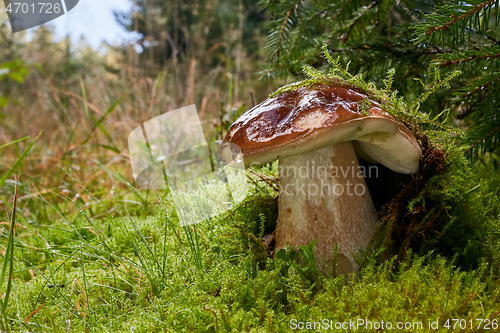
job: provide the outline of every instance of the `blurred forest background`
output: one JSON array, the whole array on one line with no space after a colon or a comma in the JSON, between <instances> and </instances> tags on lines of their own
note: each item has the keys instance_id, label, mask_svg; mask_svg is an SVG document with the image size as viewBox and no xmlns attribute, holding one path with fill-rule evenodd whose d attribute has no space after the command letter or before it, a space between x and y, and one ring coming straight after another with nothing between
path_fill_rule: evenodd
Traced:
<instances>
[{"instance_id":1,"label":"blurred forest background","mask_svg":"<svg viewBox=\"0 0 500 333\"><path fill-rule=\"evenodd\" d=\"M2 19L0 41L0 111L0 142L7 143L30 135L31 139L13 145L2 150L2 168L11 167L30 143L41 132L38 143L18 168L45 187L62 186L65 173L60 174L59 167L64 167L82 179L99 181L103 179L101 164L117 166L130 179L130 171L127 148L127 138L131 131L141 123L163 113L187 105L196 104L208 141L220 137L220 121L230 122L228 116L242 107L248 109L257 101L264 99L277 83L270 84L270 80L260 81L255 71L265 59L262 52L265 44L265 15L253 1L152 1L140 2L132 13L115 13L116 18L125 28L140 33L137 43L115 47L103 43L99 50L94 50L83 42L73 46L68 38L54 44L50 26L37 29L31 42L22 42L23 38L13 38L5 15Z\"/></svg>"},{"instance_id":2,"label":"blurred forest background","mask_svg":"<svg viewBox=\"0 0 500 333\"><path fill-rule=\"evenodd\" d=\"M6 172L15 163L39 132L43 132L28 156L16 167L45 188L60 187L66 176L58 167L79 171L74 174L90 182L104 179L101 164L117 166L130 179L126 142L128 133L139 124L160 114L190 104L196 104L208 141L220 138L224 129L239 114L264 99L278 86L302 77L301 69L306 63L320 68L327 64L319 51L322 44L326 43L334 56L340 56L345 63L350 62L350 71L363 75L381 87L389 69L396 69L394 89L411 101L433 83L431 65L440 68L443 76L457 69L463 73L423 104L421 108L432 115L448 116L443 110L452 109L446 122L460 129L470 128L462 142L471 158L496 165L500 125L496 103L500 79L497 1L469 1L458 4L438 1L273 1L225 0L187 1L137 0L132 12L115 12L116 20L128 30L137 32L137 41L128 45L112 46L103 43L98 51L83 43L72 45L69 37L55 44L50 26L38 28L30 42L12 36L6 16L2 16L0 31L0 141L4 144L30 136L30 138L2 149L1 165Z\"/></svg>"},{"instance_id":3,"label":"blurred forest background","mask_svg":"<svg viewBox=\"0 0 500 333\"><path fill-rule=\"evenodd\" d=\"M302 67L307 64L322 70L328 67L320 47L325 43L331 55L349 66L350 73L359 74L383 88L389 69L395 69L392 88L411 103L434 86L437 91L420 104L420 112L445 128L453 128L453 145L464 155L464 179L454 193L452 183L446 200L452 202L462 195L475 195L476 210L470 209L469 214L479 213L498 223L500 211L499 165L500 113L498 105L500 82L500 58L499 1L381 0L268 0L136 0L131 12L115 12L115 19L127 30L136 33L137 40L123 45L103 45L96 51L82 41L76 44L68 38L55 42L50 25L37 28L28 42L22 32L13 37L5 12L0 11L0 249L4 265L0 273L1 309L5 316L10 290L7 280L11 280L14 264L18 280L35 281L50 264L59 265L51 275L66 274L58 271L80 249L108 232L119 250L134 258L142 253L130 244L148 249L149 243L156 243L161 232L148 225L145 239L137 238L138 230L126 237L127 248L114 238L106 217L119 215L115 188L125 189L133 179L126 140L133 129L153 117L190 104L196 105L208 143L222 138L236 117L262 101L281 85L303 78ZM119 261L124 268L120 273L130 286L122 287L148 304L167 287L154 284L165 279L165 261L162 276L155 280L125 268L130 262L118 258L104 242L94 245L106 247L95 257L82 255L73 266L83 270L84 264ZM86 319L82 298L73 305L72 290L69 304L60 306L68 314L55 319L48 307L41 321L45 325L68 328L64 318ZM142 195L129 190L123 199L131 216L150 217L155 211L154 205ZM447 252L459 252L465 269L478 267L480 255L470 254L482 245L479 237ZM48 278L21 311L17 303L18 325L24 327L39 310L39 298L48 282ZM500 264L500 233L492 227L480 237L488 237L487 259ZM267 300L272 306L261 308L259 325L273 325L263 313L264 309L283 306L283 317L292 313L285 291L278 301L270 290ZM494 303L499 294L497 275L491 274L485 299ZM307 287L301 304L308 310L307 297L310 290L322 291L308 270L306 280L316 287ZM17 206L18 233L14 241L11 213L15 202ZM57 230L68 227L69 220L81 226L69 236ZM469 305L456 304L457 316L465 316ZM118 288L114 268L105 267L105 274L114 277L113 288ZM197 320L212 322L214 317L205 311ZM20 175L19 191L14 201L15 175ZM204 291L217 296L220 290L211 285ZM248 266L252 278L257 277L253 260ZM462 72L444 85L441 79ZM425 282L414 280L414 288L426 286ZM140 262L136 271L149 272ZM14 248L29 252L26 256L14 252ZM106 323L107 314L94 320ZM221 309L212 326L224 315ZM125 311L118 302L115 311ZM65 298L55 295L51 302ZM81 326L91 327L91 319ZM432 306L426 313L439 311ZM254 220L264 219L258 212ZM158 255L145 260L152 263ZM84 220L97 224L90 227ZM6 266L11 264L8 278ZM94 299L96 306L104 302Z\"/></svg>"}]
</instances>

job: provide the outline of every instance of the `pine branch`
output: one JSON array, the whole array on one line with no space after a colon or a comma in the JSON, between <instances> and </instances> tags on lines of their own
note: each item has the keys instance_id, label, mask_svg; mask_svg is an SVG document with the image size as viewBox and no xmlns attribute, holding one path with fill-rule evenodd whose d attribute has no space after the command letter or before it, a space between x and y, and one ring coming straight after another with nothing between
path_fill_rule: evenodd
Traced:
<instances>
[{"instance_id":1,"label":"pine branch","mask_svg":"<svg viewBox=\"0 0 500 333\"><path fill-rule=\"evenodd\" d=\"M325 43L323 46L323 54L330 66L330 68L327 75L310 66L303 66L303 72L308 78L305 80L286 85L273 92L269 97L273 97L282 94L296 91L299 87L311 87L317 84L325 84L345 87L350 88L366 93L371 99L380 103L383 109L394 117L399 121L405 124L415 133L426 133L428 132L443 133L457 132L462 137L463 133L452 126L448 125L449 109L444 110L431 119L431 113L426 113L418 112L420 105L432 94L443 87L447 87L454 78L461 73L458 71L452 72L443 79L441 79L439 68L434 65L434 77L433 84L428 87L421 80L417 80L425 87L425 91L419 96L416 99L410 107L405 103L403 97L399 97L397 91L390 93L395 73L393 69L389 70L387 78L383 80L385 85L384 89L379 89L371 82L364 80L361 74L353 75L349 72L349 62L345 67L341 65L340 60L335 60L331 55ZM438 120L446 115L441 121ZM363 111L363 104L361 108Z\"/></svg>"},{"instance_id":2,"label":"pine branch","mask_svg":"<svg viewBox=\"0 0 500 333\"><path fill-rule=\"evenodd\" d=\"M500 57L500 46L496 45L494 46L490 46L484 47L480 49L472 50L454 51L454 52L441 55L439 59L436 62L439 67L444 67L462 65L469 62L473 61L484 60L490 60L495 59Z\"/></svg>"},{"instance_id":3,"label":"pine branch","mask_svg":"<svg viewBox=\"0 0 500 333\"><path fill-rule=\"evenodd\" d=\"M356 8L356 12L361 6L364 1L354 0L344 0L346 1L341 1L333 11L333 14L330 19L331 22L336 22L340 25L344 24L347 19L352 15L352 11L353 7Z\"/></svg>"},{"instance_id":4,"label":"pine branch","mask_svg":"<svg viewBox=\"0 0 500 333\"><path fill-rule=\"evenodd\" d=\"M268 67L262 72L268 75L273 75L287 73L280 69L274 71L274 67L279 67L284 64L289 73L297 75L303 65L318 61L316 49L326 42L331 46L347 46L352 41L356 42L360 36L368 42L371 37L377 38L377 31L384 30L379 21L380 16L391 16L393 10L398 7L395 0L384 1L387 5L385 9L380 9L381 0L354 0L334 1L322 0L296 1L284 0L282 1L271 1L271 4L262 4L272 18L266 49L266 54L270 62Z\"/></svg>"},{"instance_id":5,"label":"pine branch","mask_svg":"<svg viewBox=\"0 0 500 333\"><path fill-rule=\"evenodd\" d=\"M366 17L365 15L369 13L374 7L380 4L380 0L375 0L369 5L365 7L349 25L346 34L342 36L342 39L345 40L349 39L351 33L356 26Z\"/></svg>"},{"instance_id":6,"label":"pine branch","mask_svg":"<svg viewBox=\"0 0 500 333\"><path fill-rule=\"evenodd\" d=\"M496 29L500 22L498 16L498 0L481 1L479 0L462 1L458 4L455 2L449 2L437 7L435 13L430 14L425 16L425 21L420 23L414 28L418 37L414 39L415 43L431 43L434 41L439 44L456 48L458 41L465 41L467 32L469 42L473 32L477 35L484 35L488 29ZM490 19L493 14L494 20L493 24L490 24Z\"/></svg>"},{"instance_id":7,"label":"pine branch","mask_svg":"<svg viewBox=\"0 0 500 333\"><path fill-rule=\"evenodd\" d=\"M424 33L428 35L435 33L440 30L446 30L451 26L463 20L468 19L473 15L477 14L480 11L487 6L492 4L496 2L498 0L490 0L477 5L472 9L468 11L468 12L457 17L453 14L449 15L452 17L456 17L455 18L439 26L435 27L429 26L427 31Z\"/></svg>"},{"instance_id":8,"label":"pine branch","mask_svg":"<svg viewBox=\"0 0 500 333\"><path fill-rule=\"evenodd\" d=\"M500 141L500 126L495 128L483 135L478 139L477 139L470 145L469 152L471 159L476 160L480 154L484 154L486 151L491 150L492 146L496 147Z\"/></svg>"},{"instance_id":9,"label":"pine branch","mask_svg":"<svg viewBox=\"0 0 500 333\"><path fill-rule=\"evenodd\" d=\"M467 132L466 141L470 146L469 151L468 149L469 156L473 161L478 159L479 156L485 154L486 152L496 150L500 143L500 117L498 117L499 111L497 105L497 96L487 96L482 102L475 105L473 114L480 114Z\"/></svg>"},{"instance_id":10,"label":"pine branch","mask_svg":"<svg viewBox=\"0 0 500 333\"><path fill-rule=\"evenodd\" d=\"M493 86L493 91L498 91L498 85L500 82L500 73L496 72L498 73L488 74L490 75L484 75L473 80L467 85L458 91L463 99L470 97L475 94L480 93L484 93L486 88Z\"/></svg>"},{"instance_id":11,"label":"pine branch","mask_svg":"<svg viewBox=\"0 0 500 333\"><path fill-rule=\"evenodd\" d=\"M277 37L277 52L271 58L272 61L276 55L279 58L280 47L282 44L283 39L284 35L285 27L290 24L294 24L290 20L290 16L292 12L293 9L297 7L298 3L302 1L300 0L293 6L293 8L288 9L285 19L282 24L279 33Z\"/></svg>"},{"instance_id":12,"label":"pine branch","mask_svg":"<svg viewBox=\"0 0 500 333\"><path fill-rule=\"evenodd\" d=\"M275 20L271 28L270 39L266 49L272 57L269 66L261 73L267 75L299 75L302 69L308 79L279 89L276 93L319 82L345 84L355 87L361 87L372 94L376 89L389 112L402 121L415 124L417 117L423 129L429 133L436 131L452 131L449 111L440 111L461 108L456 117L467 117L466 122L471 125L463 142L472 145L472 150L495 148L497 132L492 119L500 119L500 111L493 107L498 102L492 97L500 94L500 32L493 30L500 26L499 0L438 1L436 6L425 1L395 0L341 0L330 3L326 0L293 1L289 0L272 0L268 8ZM330 49L321 59L317 54L318 43L327 44ZM327 79L321 77L322 73L315 68L325 69L325 65L330 65ZM379 89L364 84L365 78L379 85ZM415 101L408 107L398 94ZM434 75L428 75L429 68L433 68ZM349 68L343 68L340 63L347 63ZM390 69L394 69L387 78L386 74ZM492 105L482 104L487 99ZM457 78L459 70L464 74Z\"/></svg>"}]
</instances>

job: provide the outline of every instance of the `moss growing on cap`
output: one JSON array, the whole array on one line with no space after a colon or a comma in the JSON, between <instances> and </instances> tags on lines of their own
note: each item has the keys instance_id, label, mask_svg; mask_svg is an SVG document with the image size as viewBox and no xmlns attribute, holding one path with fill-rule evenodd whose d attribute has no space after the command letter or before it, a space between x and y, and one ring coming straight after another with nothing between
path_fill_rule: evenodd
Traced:
<instances>
[{"instance_id":1,"label":"moss growing on cap","mask_svg":"<svg viewBox=\"0 0 500 333\"><path fill-rule=\"evenodd\" d=\"M329 53L327 47L323 45L323 54L332 68L326 75L309 66L303 67L307 79L284 86L272 93L270 97L293 92L300 87L312 87L317 84L327 84L349 88L368 95L380 104L383 109L409 128L416 136L422 149L423 157L418 172L403 183L396 195L379 210L378 243L373 257L383 261L395 255L395 263L404 260L410 251L424 255L430 252L439 253L454 259L456 264L465 269L473 269L477 266L481 257L493 258L491 244L499 241L490 239L496 223L495 218L488 213L484 203L482 185L472 171L470 163L466 160L463 149L457 146L455 140L450 134L455 133L462 137L462 131L447 124L449 110L444 110L435 117L430 119L430 113L420 111L420 105L433 93L449 84L460 72L456 71L442 79L438 68L434 66L434 83L429 87L424 85L425 91L410 104L398 95L398 91L391 91L394 70L390 70L383 89L378 89L373 83L365 81L361 75L353 75L348 72L349 65L342 67L338 60L334 60Z\"/></svg>"},{"instance_id":2,"label":"moss growing on cap","mask_svg":"<svg viewBox=\"0 0 500 333\"><path fill-rule=\"evenodd\" d=\"M388 77L384 81L384 89L378 89L374 83L365 81L361 74L353 75L348 71L349 67L349 62L344 69L339 61L332 58L325 43L323 46L323 53L331 68L329 72L325 74L310 66L304 66L303 71L308 78L304 80L285 85L269 95L271 97L295 91L298 87L311 87L316 84L325 84L338 86L353 89L368 95L374 100L378 102L384 110L403 123L415 134L423 132L423 125L430 125L431 127L447 133L452 132L462 132L454 128L446 125L447 118L442 122L437 121L443 114L447 114L450 110L445 110L433 119L430 119L430 114L419 112L420 105L433 93L442 87L449 87L449 82L459 75L461 71L454 71L442 80L437 66L433 67L434 73L434 80L431 87L426 86L423 82L418 79L426 90L409 106L403 98L399 96L397 91L391 91L395 71L392 69L388 71Z\"/></svg>"}]
</instances>

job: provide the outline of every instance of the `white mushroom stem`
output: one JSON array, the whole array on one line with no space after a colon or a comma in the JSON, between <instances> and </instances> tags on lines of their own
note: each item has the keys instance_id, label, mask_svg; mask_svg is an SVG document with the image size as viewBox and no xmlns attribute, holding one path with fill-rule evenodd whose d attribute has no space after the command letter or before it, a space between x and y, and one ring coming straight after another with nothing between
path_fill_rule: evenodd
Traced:
<instances>
[{"instance_id":1,"label":"white mushroom stem","mask_svg":"<svg viewBox=\"0 0 500 333\"><path fill-rule=\"evenodd\" d=\"M340 274L358 271L358 266L354 258L358 250L366 250L373 236L377 221L377 214L363 176L364 170L360 168L351 142L341 142L325 148L299 155L280 158L279 165L280 179L279 213L277 225L276 248L283 248L287 242L295 248L300 245L308 245L312 239L316 239L316 244L314 250L316 261L321 270L326 263L330 268L333 263L334 246L338 244L336 263L336 273Z\"/></svg>"}]
</instances>

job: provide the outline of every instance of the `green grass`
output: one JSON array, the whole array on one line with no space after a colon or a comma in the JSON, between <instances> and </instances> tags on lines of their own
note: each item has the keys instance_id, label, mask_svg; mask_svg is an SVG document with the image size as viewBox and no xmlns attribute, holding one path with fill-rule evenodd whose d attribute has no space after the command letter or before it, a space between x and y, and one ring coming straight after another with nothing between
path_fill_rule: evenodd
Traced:
<instances>
[{"instance_id":1,"label":"green grass","mask_svg":"<svg viewBox=\"0 0 500 333\"><path fill-rule=\"evenodd\" d=\"M21 137L44 130L39 140L12 138L0 145L0 278L0 306L6 305L0 321L0 331L25 332L289 332L295 322L347 322L361 319L374 322L421 322L424 328L438 320L439 330L445 332L466 330L444 328L447 319L473 320L472 332L478 331L478 319L500 320L499 278L500 256L500 174L496 155L489 156L494 162L483 160L472 169L464 157L456 152L446 159L446 173L431 179L407 202L401 203L396 223L408 221L402 231L413 225L418 232L408 238L411 250L399 239L393 239L398 225L386 223L387 252L379 248L362 259L358 276L330 276L319 273L306 245L297 253L282 251L272 260L260 239L275 230L277 205L273 179L252 176L251 192L244 202L211 220L186 227L177 219L168 191L136 190L126 182L132 178L126 152L126 139L129 131L145 120L184 104L184 100L169 94L175 90L174 67L169 67L163 88L160 76L149 88L142 77L109 76L92 65L92 71L77 73L55 82L62 90L53 92L43 79L27 80L40 94L27 95L28 87L13 97L23 101L23 106L11 103L2 124L9 134ZM235 105L226 78L231 69L222 69L219 75L197 77L198 105L206 97L208 101L204 119L210 140L222 137L230 120L224 120L231 110L249 109L242 97ZM257 101L268 94L272 87L266 82L256 85ZM13 175L21 174L16 202ZM241 83L240 91L253 86L249 80ZM258 171L272 177L266 166ZM249 60L248 77L253 70ZM14 201L18 207L13 219ZM51 120L56 115L58 126ZM374 331L360 327L359 331Z\"/></svg>"},{"instance_id":2,"label":"green grass","mask_svg":"<svg viewBox=\"0 0 500 333\"><path fill-rule=\"evenodd\" d=\"M12 290L3 320L10 331L17 332L238 332L286 332L298 322L347 322L361 319L372 322L421 322L424 326L438 319L441 332L462 331L443 328L447 319L465 319L477 325L476 319L500 319L500 284L493 266L484 258L480 259L476 270L463 271L456 267L454 259L432 254L414 255L410 252L403 261L396 264L394 258L381 262L375 254L364 259L359 276L327 276L319 272L306 254L307 248L301 250L302 265L291 259L298 254L280 252L279 259L270 259L258 238L273 228L272 222L276 213L276 201L270 191L256 191L229 213L205 222L183 227L179 222L165 193L151 193L150 198L130 187L126 190L115 190L115 211L107 212L99 218L91 218L84 209L76 214L63 213L48 200L41 201L59 213L58 219L31 230L18 212L16 238L2 234L2 240L14 242ZM152 214L145 214L142 207L147 204L156 208ZM96 213L100 207L96 198L92 205ZM5 300L5 289L3 285L0 293ZM142 202L133 196L142 197Z\"/></svg>"}]
</instances>

